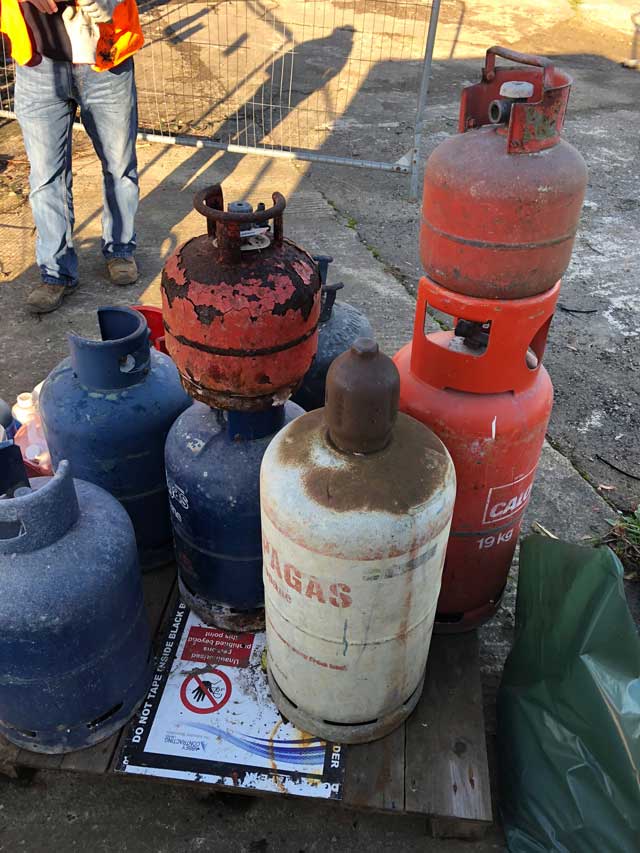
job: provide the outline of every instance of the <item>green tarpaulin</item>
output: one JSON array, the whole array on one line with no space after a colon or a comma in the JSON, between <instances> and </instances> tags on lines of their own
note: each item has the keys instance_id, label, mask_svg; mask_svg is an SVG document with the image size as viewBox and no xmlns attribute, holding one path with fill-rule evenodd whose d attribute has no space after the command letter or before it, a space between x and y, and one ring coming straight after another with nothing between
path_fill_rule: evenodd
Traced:
<instances>
[{"instance_id":1,"label":"green tarpaulin","mask_svg":"<svg viewBox=\"0 0 640 853\"><path fill-rule=\"evenodd\" d=\"M592 549L537 536L526 539L521 547L515 643L505 667L498 698L498 738L502 816L510 853L541 853L546 850L567 853L640 853L640 641L626 603L621 563L608 548Z\"/></svg>"}]
</instances>

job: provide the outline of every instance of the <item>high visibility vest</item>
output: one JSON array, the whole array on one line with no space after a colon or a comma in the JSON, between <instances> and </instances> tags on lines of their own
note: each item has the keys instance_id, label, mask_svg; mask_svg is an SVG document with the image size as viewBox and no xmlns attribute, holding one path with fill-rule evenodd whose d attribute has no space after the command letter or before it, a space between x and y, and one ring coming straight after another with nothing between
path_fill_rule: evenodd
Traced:
<instances>
[{"instance_id":1,"label":"high visibility vest","mask_svg":"<svg viewBox=\"0 0 640 853\"><path fill-rule=\"evenodd\" d=\"M137 6L135 0L123 0L115 8L112 22L98 24L100 35L97 47L94 70L99 71L107 70L119 64L132 55L143 45L144 39L140 25ZM34 52L30 34L22 13L21 4L18 0L0 0L0 31L6 35L10 42L12 58L20 65L28 64L33 57Z\"/></svg>"}]
</instances>

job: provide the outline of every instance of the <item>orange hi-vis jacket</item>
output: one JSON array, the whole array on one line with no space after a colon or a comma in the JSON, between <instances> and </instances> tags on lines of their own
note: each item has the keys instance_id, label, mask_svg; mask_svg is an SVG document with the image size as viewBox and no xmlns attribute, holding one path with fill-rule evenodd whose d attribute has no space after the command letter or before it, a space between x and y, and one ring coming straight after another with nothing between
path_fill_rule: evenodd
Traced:
<instances>
[{"instance_id":1,"label":"orange hi-vis jacket","mask_svg":"<svg viewBox=\"0 0 640 853\"><path fill-rule=\"evenodd\" d=\"M115 7L112 22L98 24L100 33L96 54L96 64L92 67L97 71L104 71L116 66L132 55L143 45L144 41L135 0L124 0ZM0 32L4 33L10 41L12 58L20 65L28 64L34 56L34 52L30 34L21 10L21 3L16 0L0 0Z\"/></svg>"}]
</instances>

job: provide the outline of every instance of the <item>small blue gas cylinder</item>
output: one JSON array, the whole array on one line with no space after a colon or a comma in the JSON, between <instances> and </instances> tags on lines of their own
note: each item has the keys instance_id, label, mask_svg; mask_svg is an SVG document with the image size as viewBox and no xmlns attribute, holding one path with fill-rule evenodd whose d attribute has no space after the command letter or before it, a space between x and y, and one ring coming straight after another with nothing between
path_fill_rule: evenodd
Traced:
<instances>
[{"instance_id":1,"label":"small blue gas cylinder","mask_svg":"<svg viewBox=\"0 0 640 853\"><path fill-rule=\"evenodd\" d=\"M264 591L262 579L262 550L259 493L259 475L262 458L271 440L280 429L303 413L300 407L291 402L259 412L221 411L197 402L178 418L168 436L166 446L166 465L180 592L183 600L205 623L233 631L259 630L264 628Z\"/></svg>"},{"instance_id":2,"label":"small blue gas cylinder","mask_svg":"<svg viewBox=\"0 0 640 853\"><path fill-rule=\"evenodd\" d=\"M308 411L325 406L325 392L326 376L330 366L336 357L349 350L354 341L360 337L373 338L373 330L366 316L351 304L336 301L337 292L345 286L341 283L327 284L329 264L334 260L331 256L319 255L313 258L318 263L322 285L322 305L318 329L318 349L311 366L307 372L300 387L292 397L294 401Z\"/></svg>"},{"instance_id":3,"label":"small blue gas cylinder","mask_svg":"<svg viewBox=\"0 0 640 853\"><path fill-rule=\"evenodd\" d=\"M192 402L181 387L178 371L169 357L150 347L148 326L144 317L137 311L124 307L100 308L97 312L102 341L69 335L70 357L61 362L49 375L40 394L40 409L43 426L54 470L62 458L69 460L74 476L101 486L117 498L127 510L133 523L143 570L159 566L172 558L171 531L164 467L164 442L172 423Z\"/></svg>"},{"instance_id":4,"label":"small blue gas cylinder","mask_svg":"<svg viewBox=\"0 0 640 853\"><path fill-rule=\"evenodd\" d=\"M117 500L97 486L72 478L68 461L60 461L55 476L25 480L24 466L15 467L17 447L6 441L0 448L0 636L0 733L16 745L35 752L60 753L87 747L109 737L132 716L145 695L151 676L151 636L143 599L135 536L129 517Z\"/></svg>"}]
</instances>

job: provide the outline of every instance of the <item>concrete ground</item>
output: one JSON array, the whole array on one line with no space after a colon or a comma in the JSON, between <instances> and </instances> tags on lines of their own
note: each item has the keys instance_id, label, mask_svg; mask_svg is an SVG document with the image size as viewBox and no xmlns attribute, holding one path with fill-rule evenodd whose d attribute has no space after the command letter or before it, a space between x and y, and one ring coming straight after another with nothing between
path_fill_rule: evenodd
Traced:
<instances>
[{"instance_id":1,"label":"concrete ground","mask_svg":"<svg viewBox=\"0 0 640 853\"><path fill-rule=\"evenodd\" d=\"M619 68L618 61L630 55L632 32L628 22L634 3L520 3L516 11L497 1L474 4L444 3L424 139L425 154L454 129L460 86L478 77L482 50L501 40L513 47L552 54L576 79L567 121L567 137L583 152L591 173L580 234L560 300L566 309L594 310L587 315L560 309L554 318L546 359L556 390L556 404L525 528L537 522L561 537L577 541L605 532L616 508L628 509L638 504L640 381L640 298L637 277L640 206L637 200L640 73ZM330 252L335 258L331 276L345 282L344 298L366 311L383 346L390 354L411 335L415 287L419 274L416 238L419 206L409 200L407 179L395 175L197 151L178 147L140 144L142 198L139 219L140 282L118 292L108 285L100 253L99 167L84 135L75 139L76 238L81 264L81 288L57 313L38 319L25 314L23 299L39 278L33 260L34 236L25 194L26 166L16 125L9 123L0 128L0 154L8 162L0 180L0 355L3 367L0 395L8 399L39 382L66 352L65 333L96 334L95 308L101 304L159 303L159 279L163 261L180 242L203 230L202 218L190 208L194 190L223 180L227 199L267 200L276 188L290 199L284 227L292 238L312 252ZM212 796L204 792L131 780L85 780L53 773L38 773L29 785L0 781L0 850L63 851L80 849L182 852L196 850L282 851L375 850L471 851L481 853L504 848L497 828L481 844L428 840L423 819L359 814L312 803ZM413 94L398 89L404 74L415 74L415 66L389 62L373 68L364 95L353 100L331 139L331 147L396 159L411 147ZM494 699L501 668L512 641L516 579L514 570L502 610L481 632L483 679L490 756L494 765ZM628 599L637 617L640 583L628 582ZM632 477L613 470L603 459L629 472ZM615 488L598 492L599 483Z\"/></svg>"}]
</instances>

